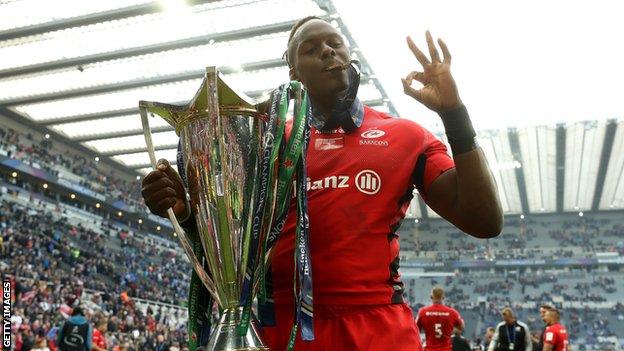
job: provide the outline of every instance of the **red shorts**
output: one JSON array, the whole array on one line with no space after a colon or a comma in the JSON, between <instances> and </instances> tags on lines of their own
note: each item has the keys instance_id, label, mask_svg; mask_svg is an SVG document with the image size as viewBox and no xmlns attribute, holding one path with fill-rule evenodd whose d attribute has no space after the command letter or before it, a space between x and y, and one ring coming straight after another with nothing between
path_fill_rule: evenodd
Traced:
<instances>
[{"instance_id":1,"label":"red shorts","mask_svg":"<svg viewBox=\"0 0 624 351\"><path fill-rule=\"evenodd\" d=\"M299 332L295 346L295 351L395 351L422 351L419 332L415 322L411 308L405 304L391 304L387 305L357 306L314 306L314 321L315 341L302 341ZM292 306L285 305L275 306L277 326L269 327L263 327L264 340L272 351L285 351L292 326L293 314Z\"/></svg>"}]
</instances>

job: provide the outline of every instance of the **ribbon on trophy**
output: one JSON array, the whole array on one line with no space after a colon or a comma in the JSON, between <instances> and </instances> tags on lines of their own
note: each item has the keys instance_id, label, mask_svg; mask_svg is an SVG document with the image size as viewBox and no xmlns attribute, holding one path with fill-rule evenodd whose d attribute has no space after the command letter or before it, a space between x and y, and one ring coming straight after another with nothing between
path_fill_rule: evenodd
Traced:
<instances>
[{"instance_id":1,"label":"ribbon on trophy","mask_svg":"<svg viewBox=\"0 0 624 351\"><path fill-rule=\"evenodd\" d=\"M204 286L196 272L193 269L189 288L188 305L187 309L189 314L188 326L189 344L189 351L195 351L199 347L207 344L210 336L211 326L212 297ZM195 254L201 257L203 253L201 244L198 240L193 242Z\"/></svg>"},{"instance_id":2,"label":"ribbon on trophy","mask_svg":"<svg viewBox=\"0 0 624 351\"><path fill-rule=\"evenodd\" d=\"M244 307L242 321L239 327L239 334L243 334L249 326L255 276L259 277L259 302L264 303L266 298L265 273L267 251L274 244L282 230L287 217L290 204L293 175L297 175L296 183L298 217L297 222L295 259L296 269L293 281L295 296L295 323L291 332L292 342L289 342L289 350L293 348L298 326L301 325L302 340L314 340L313 317L312 273L309 246L309 225L307 208L305 157L310 135L310 125L311 107L306 93L299 82L293 81L278 88L274 93L270 112L267 135L275 140L271 150L265 149L264 156L274 155L279 148L278 182L276 189L276 218L274 222L269 219L268 226L271 229L265 239L260 237L260 225L258 235L252 234L250 252L258 252L257 257L251 256L248 261L242 292L240 305ZM290 100L295 97L293 130L284 148L279 141L283 135L283 129ZM261 184L270 182L276 158L265 157L262 163ZM257 197L257 205L254 217L254 224L262 218L266 201ZM258 194L271 198L272 194L262 194ZM258 262L257 273L253 268Z\"/></svg>"},{"instance_id":3,"label":"ribbon on trophy","mask_svg":"<svg viewBox=\"0 0 624 351\"><path fill-rule=\"evenodd\" d=\"M239 335L245 335L249 326L251 315L251 307L253 300L253 294L256 263L262 260L260 246L263 241L261 237L266 204L272 197L269 185L273 175L274 165L277 159L280 145L285 126L285 115L276 113L277 108L279 107L281 94L287 88L281 85L273 94L269 119L263 138L264 145L262 159L260 166L260 181L259 190L256 194L254 215L252 221L252 233L248 251L249 255L245 269L245 276L243 282L239 305L243 307L243 313L241 321L238 327Z\"/></svg>"}]
</instances>

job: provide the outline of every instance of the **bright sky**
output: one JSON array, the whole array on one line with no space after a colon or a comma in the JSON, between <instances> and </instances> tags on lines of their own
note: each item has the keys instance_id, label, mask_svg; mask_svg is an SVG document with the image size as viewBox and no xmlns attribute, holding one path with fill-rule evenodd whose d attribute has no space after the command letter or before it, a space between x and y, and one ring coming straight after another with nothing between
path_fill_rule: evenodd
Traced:
<instances>
[{"instance_id":1,"label":"bright sky","mask_svg":"<svg viewBox=\"0 0 624 351\"><path fill-rule=\"evenodd\" d=\"M403 93L400 77L421 67L406 46L405 37L410 34L423 52L427 52L424 34L428 28L435 38L442 37L447 44L453 57L452 71L459 88L460 95L468 108L477 130L588 120L600 120L624 116L624 40L624 4L620 1L453 1L378 1L333 0L340 14L402 117L413 119L430 128L440 127L437 116Z\"/></svg>"}]
</instances>

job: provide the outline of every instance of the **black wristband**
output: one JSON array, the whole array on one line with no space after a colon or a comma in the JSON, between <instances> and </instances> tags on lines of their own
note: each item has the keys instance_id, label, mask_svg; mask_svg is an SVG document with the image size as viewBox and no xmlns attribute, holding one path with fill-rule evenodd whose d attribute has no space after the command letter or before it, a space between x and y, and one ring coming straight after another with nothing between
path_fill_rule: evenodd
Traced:
<instances>
[{"instance_id":1,"label":"black wristband","mask_svg":"<svg viewBox=\"0 0 624 351\"><path fill-rule=\"evenodd\" d=\"M452 152L453 156L456 156L473 150L477 148L476 138L476 133L473 127L467 111L466 107L463 105L455 109L441 114L440 114Z\"/></svg>"}]
</instances>

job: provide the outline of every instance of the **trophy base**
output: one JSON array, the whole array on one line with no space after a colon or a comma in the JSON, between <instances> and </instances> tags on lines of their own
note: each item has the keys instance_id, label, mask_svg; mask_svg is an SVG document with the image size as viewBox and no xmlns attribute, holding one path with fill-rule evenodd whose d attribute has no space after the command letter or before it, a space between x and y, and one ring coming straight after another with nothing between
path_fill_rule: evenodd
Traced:
<instances>
[{"instance_id":1,"label":"trophy base","mask_svg":"<svg viewBox=\"0 0 624 351\"><path fill-rule=\"evenodd\" d=\"M238 307L224 310L221 316L218 324L212 332L210 339L204 350L209 351L271 351L268 347L264 345L259 336L258 329L254 321L250 323L248 330L245 336L239 336L236 329L241 320L242 312L242 308Z\"/></svg>"}]
</instances>

